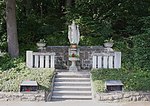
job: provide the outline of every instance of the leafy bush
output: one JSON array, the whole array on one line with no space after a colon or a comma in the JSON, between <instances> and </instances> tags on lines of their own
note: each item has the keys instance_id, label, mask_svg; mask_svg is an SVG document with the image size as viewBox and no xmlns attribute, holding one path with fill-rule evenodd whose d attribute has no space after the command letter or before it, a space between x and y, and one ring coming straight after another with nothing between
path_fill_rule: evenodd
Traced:
<instances>
[{"instance_id":1,"label":"leafy bush","mask_svg":"<svg viewBox=\"0 0 150 106\"><path fill-rule=\"evenodd\" d=\"M126 68L126 70L132 70L134 67L134 56L133 47L133 43L131 39L132 38L123 38L125 39L121 38L123 39L119 39L116 41L115 42L113 49L116 51L121 51L121 58L122 62L121 60L122 64L122 67Z\"/></svg>"},{"instance_id":2,"label":"leafy bush","mask_svg":"<svg viewBox=\"0 0 150 106\"><path fill-rule=\"evenodd\" d=\"M150 37L150 33L143 33L143 34L136 36L133 38L134 48L133 46L134 60L134 66L136 67L145 68L149 70L150 70L150 64L149 66L150 62L150 39L149 35Z\"/></svg>"},{"instance_id":3,"label":"leafy bush","mask_svg":"<svg viewBox=\"0 0 150 106\"><path fill-rule=\"evenodd\" d=\"M104 92L105 87L104 86L104 81L102 80L95 80L94 83L95 91L98 92Z\"/></svg>"},{"instance_id":4,"label":"leafy bush","mask_svg":"<svg viewBox=\"0 0 150 106\"><path fill-rule=\"evenodd\" d=\"M27 80L32 80L37 81L40 86L40 89L43 90L48 90L50 86L50 84L53 74L53 70L49 69L30 69L26 68L19 71L16 71L18 70L11 68L13 69L11 69L7 71L1 72L0 78L1 76L0 83L0 91L6 91L4 92L11 91L19 91L19 86L22 81Z\"/></svg>"},{"instance_id":5,"label":"leafy bush","mask_svg":"<svg viewBox=\"0 0 150 106\"><path fill-rule=\"evenodd\" d=\"M23 57L17 58L15 58L13 59L6 55L6 56L0 58L0 64L1 62L0 67L0 91L19 91L19 86L22 81L27 80L33 80L37 81L40 86L40 89L43 90L48 90L50 86L52 77L53 75L54 70L50 69L32 69L26 68L25 64L24 59Z\"/></svg>"},{"instance_id":6,"label":"leafy bush","mask_svg":"<svg viewBox=\"0 0 150 106\"><path fill-rule=\"evenodd\" d=\"M16 68L16 70L19 70L21 68L19 67L23 68L26 66L22 67L21 66L21 65L20 64L24 62L24 58L23 57L15 58L11 58L8 54L4 54L6 55L0 57L0 70L1 70L3 71L8 70L12 68Z\"/></svg>"},{"instance_id":7,"label":"leafy bush","mask_svg":"<svg viewBox=\"0 0 150 106\"><path fill-rule=\"evenodd\" d=\"M127 91L150 91L150 84L149 86L150 80L150 74L148 70L137 69L130 71L129 71L124 68L120 69L106 69L92 70L92 76L94 83L96 80L98 87L96 87L97 91L100 92L104 91L104 82L107 80L120 80L122 81L124 85L124 89Z\"/></svg>"}]
</instances>

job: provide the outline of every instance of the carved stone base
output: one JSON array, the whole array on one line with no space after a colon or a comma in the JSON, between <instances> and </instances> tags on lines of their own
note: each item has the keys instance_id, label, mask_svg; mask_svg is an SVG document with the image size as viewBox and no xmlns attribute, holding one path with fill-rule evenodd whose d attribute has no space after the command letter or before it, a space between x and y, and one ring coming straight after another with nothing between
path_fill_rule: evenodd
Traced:
<instances>
[{"instance_id":1,"label":"carved stone base","mask_svg":"<svg viewBox=\"0 0 150 106\"><path fill-rule=\"evenodd\" d=\"M78 71L77 67L76 66L75 61L72 61L72 65L69 67L69 71L73 71L74 72Z\"/></svg>"},{"instance_id":2,"label":"carved stone base","mask_svg":"<svg viewBox=\"0 0 150 106\"><path fill-rule=\"evenodd\" d=\"M74 66L70 66L69 71L77 72L78 70L76 66L72 67Z\"/></svg>"}]
</instances>

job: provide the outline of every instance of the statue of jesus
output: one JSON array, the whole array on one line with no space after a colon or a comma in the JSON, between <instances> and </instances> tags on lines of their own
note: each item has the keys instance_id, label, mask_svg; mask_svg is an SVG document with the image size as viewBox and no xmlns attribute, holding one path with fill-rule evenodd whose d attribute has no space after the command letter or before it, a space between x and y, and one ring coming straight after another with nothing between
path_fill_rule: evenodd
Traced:
<instances>
[{"instance_id":1,"label":"statue of jesus","mask_svg":"<svg viewBox=\"0 0 150 106\"><path fill-rule=\"evenodd\" d=\"M79 27L77 24L76 26L74 20L71 25L68 26L68 37L69 41L71 44L75 44L78 45L80 40L80 36Z\"/></svg>"}]
</instances>

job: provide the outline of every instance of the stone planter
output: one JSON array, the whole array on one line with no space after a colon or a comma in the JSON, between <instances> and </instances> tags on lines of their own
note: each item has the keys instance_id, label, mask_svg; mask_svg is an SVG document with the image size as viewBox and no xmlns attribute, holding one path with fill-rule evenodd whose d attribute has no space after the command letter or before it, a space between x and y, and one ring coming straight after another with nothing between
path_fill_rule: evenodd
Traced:
<instances>
[{"instance_id":1,"label":"stone planter","mask_svg":"<svg viewBox=\"0 0 150 106\"><path fill-rule=\"evenodd\" d=\"M41 43L39 42L35 44L39 47L45 47L46 45L46 43Z\"/></svg>"},{"instance_id":2,"label":"stone planter","mask_svg":"<svg viewBox=\"0 0 150 106\"><path fill-rule=\"evenodd\" d=\"M47 44L43 42L42 44L42 42L39 42L35 44L39 47L37 48L42 51L43 49L44 51L44 48L46 45Z\"/></svg>"},{"instance_id":3,"label":"stone planter","mask_svg":"<svg viewBox=\"0 0 150 106\"><path fill-rule=\"evenodd\" d=\"M105 44L104 42L104 47L108 48L112 48L114 43L112 42L106 42Z\"/></svg>"},{"instance_id":4,"label":"stone planter","mask_svg":"<svg viewBox=\"0 0 150 106\"><path fill-rule=\"evenodd\" d=\"M80 58L73 57L69 57L69 59L71 62L71 66L69 67L69 71L77 72L78 70L76 65L76 61L80 60L78 59Z\"/></svg>"}]
</instances>

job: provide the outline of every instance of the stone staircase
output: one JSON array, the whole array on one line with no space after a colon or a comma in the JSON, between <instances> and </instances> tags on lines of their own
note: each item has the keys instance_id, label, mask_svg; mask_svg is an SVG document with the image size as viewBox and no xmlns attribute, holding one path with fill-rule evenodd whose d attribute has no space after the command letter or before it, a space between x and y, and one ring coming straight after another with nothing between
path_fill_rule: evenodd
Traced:
<instances>
[{"instance_id":1,"label":"stone staircase","mask_svg":"<svg viewBox=\"0 0 150 106\"><path fill-rule=\"evenodd\" d=\"M90 75L89 72L57 72L56 76L55 77L53 89L51 100L53 101L66 100L92 100L92 96L91 85Z\"/></svg>"}]
</instances>

